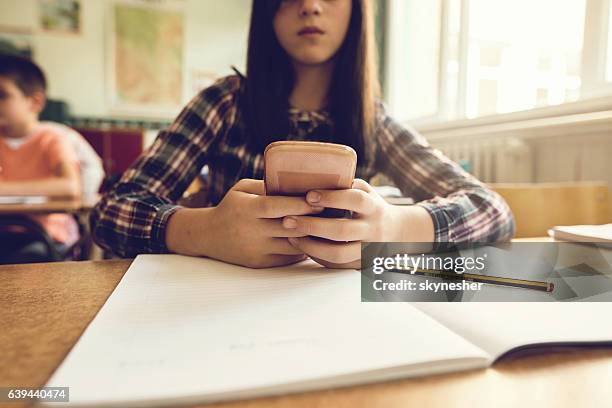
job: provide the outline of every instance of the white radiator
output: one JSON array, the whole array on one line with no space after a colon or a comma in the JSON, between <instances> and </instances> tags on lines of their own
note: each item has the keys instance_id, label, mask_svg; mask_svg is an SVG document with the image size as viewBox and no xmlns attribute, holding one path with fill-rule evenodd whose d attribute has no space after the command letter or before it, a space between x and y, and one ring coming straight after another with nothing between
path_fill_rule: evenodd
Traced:
<instances>
[{"instance_id":1,"label":"white radiator","mask_svg":"<svg viewBox=\"0 0 612 408\"><path fill-rule=\"evenodd\" d=\"M469 138L454 137L430 141L431 145L440 150L451 159L461 165L469 172L482 181L489 183L522 182L533 182L533 153L529 145L519 138L510 137Z\"/></svg>"}]
</instances>

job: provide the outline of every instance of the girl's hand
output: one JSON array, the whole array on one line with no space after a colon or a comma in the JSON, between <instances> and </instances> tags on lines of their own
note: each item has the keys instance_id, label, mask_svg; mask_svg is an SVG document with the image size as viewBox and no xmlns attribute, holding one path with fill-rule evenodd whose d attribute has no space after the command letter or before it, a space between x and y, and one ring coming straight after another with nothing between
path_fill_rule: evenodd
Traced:
<instances>
[{"instance_id":1,"label":"girl's hand","mask_svg":"<svg viewBox=\"0 0 612 408\"><path fill-rule=\"evenodd\" d=\"M361 242L398 242L402 241L429 242L433 241L433 222L425 209L413 206L407 207L395 206L388 203L364 180L355 179L352 189L342 190L314 190L307 193L307 202L314 206L327 207L353 211L353 219L334 219L303 216L286 216L283 220L283 225L287 231L297 233L296 237L289 238L289 242L297 249L305 253L322 265L333 268L361 268ZM319 240L311 237L325 238L329 241Z\"/></svg>"},{"instance_id":2,"label":"girl's hand","mask_svg":"<svg viewBox=\"0 0 612 408\"><path fill-rule=\"evenodd\" d=\"M285 229L282 225L282 217L314 214L322 210L310 205L300 197L264 196L264 182L260 180L242 179L231 188L217 207L200 209L181 209L170 218L167 235L167 246L171 251L189 255L206 256L235 264L256 268L270 267L291 264L305 259L305 254L288 243L287 237L302 237L306 235L298 231Z\"/></svg>"}]
</instances>

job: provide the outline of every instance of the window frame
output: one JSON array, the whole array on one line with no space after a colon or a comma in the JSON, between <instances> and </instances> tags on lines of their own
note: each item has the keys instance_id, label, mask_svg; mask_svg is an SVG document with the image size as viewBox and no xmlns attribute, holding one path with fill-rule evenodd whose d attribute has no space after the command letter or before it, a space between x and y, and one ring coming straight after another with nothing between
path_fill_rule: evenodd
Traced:
<instances>
[{"instance_id":1,"label":"window frame","mask_svg":"<svg viewBox=\"0 0 612 408\"><path fill-rule=\"evenodd\" d=\"M440 25L440 49L438 84L438 101L437 112L431 115L409 119L412 125L428 127L437 124L460 122L482 121L489 122L499 118L512 117L518 115L522 117L537 117L549 111L563 110L565 104L572 111L581 104L588 105L591 100L609 99L612 103L612 82L606 81L606 75L608 55L608 33L612 28L610 24L610 11L612 0L586 0L586 4L581 67L581 77L580 100L573 102L566 102L560 105L539 107L529 110L481 116L471 119L466 118L469 34L469 12L470 0L459 0L460 6L461 22L459 36L459 67L457 97L455 101L449 99L447 89L449 81L446 68L449 60L449 41L448 28L450 0L441 0ZM398 69L392 50L397 47L388 46L384 55L384 67L385 79L384 96L390 103L391 111L399 111L393 104L393 98L389 95L397 90L392 89L394 75L397 75ZM396 44L406 28L387 14L384 33L389 44ZM389 13L393 13L393 3L400 0L383 0Z\"/></svg>"}]
</instances>

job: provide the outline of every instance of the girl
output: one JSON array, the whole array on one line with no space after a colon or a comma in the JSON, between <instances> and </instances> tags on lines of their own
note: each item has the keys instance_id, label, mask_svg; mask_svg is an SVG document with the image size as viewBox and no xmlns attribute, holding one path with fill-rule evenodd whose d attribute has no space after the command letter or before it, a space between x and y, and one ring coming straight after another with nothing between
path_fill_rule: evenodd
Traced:
<instances>
[{"instance_id":1,"label":"girl","mask_svg":"<svg viewBox=\"0 0 612 408\"><path fill-rule=\"evenodd\" d=\"M294 263L309 256L325 266L360 268L360 242L377 241L431 242L436 249L457 243L502 241L511 238L515 227L511 213L501 198L429 145L421 136L390 118L376 99L377 85L374 55L371 0L253 0L246 77L239 74L223 78L194 98L167 130L161 132L154 144L99 203L92 215L92 229L97 243L123 256L165 252L208 257L251 267L267 267ZM264 196L263 152L267 144L277 140L311 140L347 144L358 152L357 178L352 189L339 191L310 191L305 198ZM210 208L184 209L175 204L204 165L210 167ZM386 203L366 181L379 171L391 178L403 193L419 201L413 206L394 206ZM354 219L328 219L308 216L326 207L352 210Z\"/></svg>"}]
</instances>

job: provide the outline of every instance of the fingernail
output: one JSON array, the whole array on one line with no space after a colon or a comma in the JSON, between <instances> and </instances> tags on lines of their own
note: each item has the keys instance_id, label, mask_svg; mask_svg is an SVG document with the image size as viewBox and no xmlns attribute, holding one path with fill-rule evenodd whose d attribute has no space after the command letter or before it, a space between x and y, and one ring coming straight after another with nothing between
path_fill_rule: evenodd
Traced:
<instances>
[{"instance_id":1,"label":"fingernail","mask_svg":"<svg viewBox=\"0 0 612 408\"><path fill-rule=\"evenodd\" d=\"M321 195L319 192L315 191L310 191L307 195L307 200L312 203L316 203L320 201L321 197Z\"/></svg>"},{"instance_id":2,"label":"fingernail","mask_svg":"<svg viewBox=\"0 0 612 408\"><path fill-rule=\"evenodd\" d=\"M312 206L311 208L313 212L320 212L324 210L324 207Z\"/></svg>"},{"instance_id":3,"label":"fingernail","mask_svg":"<svg viewBox=\"0 0 612 408\"><path fill-rule=\"evenodd\" d=\"M293 229L297 227L297 220L294 218L290 217L286 217L283 221L283 225L286 229L287 228Z\"/></svg>"}]
</instances>

